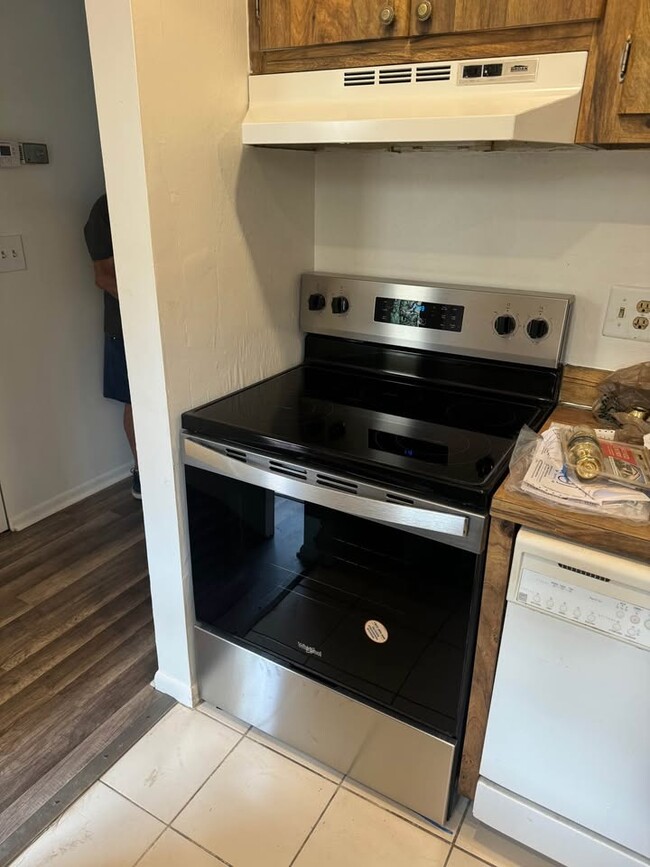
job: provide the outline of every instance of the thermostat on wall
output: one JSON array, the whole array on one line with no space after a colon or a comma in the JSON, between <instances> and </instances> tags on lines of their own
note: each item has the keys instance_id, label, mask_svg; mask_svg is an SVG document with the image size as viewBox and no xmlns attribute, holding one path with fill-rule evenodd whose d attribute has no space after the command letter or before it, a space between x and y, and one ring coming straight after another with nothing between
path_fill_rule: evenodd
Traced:
<instances>
[{"instance_id":1,"label":"thermostat on wall","mask_svg":"<svg viewBox=\"0 0 650 867\"><path fill-rule=\"evenodd\" d=\"M0 168L5 168L20 167L21 161L20 146L18 142L10 141L0 141Z\"/></svg>"}]
</instances>

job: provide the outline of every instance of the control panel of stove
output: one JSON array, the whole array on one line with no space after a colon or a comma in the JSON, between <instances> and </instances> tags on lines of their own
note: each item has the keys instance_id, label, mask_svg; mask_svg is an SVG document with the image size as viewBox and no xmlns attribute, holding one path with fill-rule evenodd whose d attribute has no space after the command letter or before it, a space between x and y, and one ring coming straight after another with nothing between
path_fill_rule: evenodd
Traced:
<instances>
[{"instance_id":1,"label":"control panel of stove","mask_svg":"<svg viewBox=\"0 0 650 867\"><path fill-rule=\"evenodd\" d=\"M650 648L650 609L621 598L603 594L585 587L563 582L530 569L523 569L516 597L518 603L534 609L538 609L561 619L578 623L597 632L608 634L630 643Z\"/></svg>"},{"instance_id":2,"label":"control panel of stove","mask_svg":"<svg viewBox=\"0 0 650 867\"><path fill-rule=\"evenodd\" d=\"M573 296L562 294L530 292L492 288L431 283L389 281L329 274L303 274L301 294L301 326L303 331L402 346L551 367L556 367L561 363L567 336Z\"/></svg>"}]
</instances>

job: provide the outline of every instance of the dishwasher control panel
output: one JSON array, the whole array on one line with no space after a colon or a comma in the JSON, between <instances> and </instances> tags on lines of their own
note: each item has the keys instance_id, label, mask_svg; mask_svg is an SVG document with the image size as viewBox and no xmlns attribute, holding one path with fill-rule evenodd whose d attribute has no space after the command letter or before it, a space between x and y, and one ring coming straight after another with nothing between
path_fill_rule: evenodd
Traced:
<instances>
[{"instance_id":1,"label":"dishwasher control panel","mask_svg":"<svg viewBox=\"0 0 650 867\"><path fill-rule=\"evenodd\" d=\"M632 601L598 592L589 588L562 581L555 577L524 567L521 571L514 601L530 608L537 609L555 617L581 624L595 631L650 649L650 608L644 607Z\"/></svg>"}]
</instances>

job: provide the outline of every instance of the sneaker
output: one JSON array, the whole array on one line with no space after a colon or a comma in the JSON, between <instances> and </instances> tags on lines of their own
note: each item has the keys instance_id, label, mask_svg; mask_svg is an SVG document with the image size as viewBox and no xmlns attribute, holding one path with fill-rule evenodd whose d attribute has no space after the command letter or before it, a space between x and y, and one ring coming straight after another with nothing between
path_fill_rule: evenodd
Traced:
<instances>
[{"instance_id":1,"label":"sneaker","mask_svg":"<svg viewBox=\"0 0 650 867\"><path fill-rule=\"evenodd\" d=\"M139 500L143 499L142 498L141 491L141 486L139 472L136 468L133 468L131 472L132 472L132 487L131 491L133 497Z\"/></svg>"}]
</instances>

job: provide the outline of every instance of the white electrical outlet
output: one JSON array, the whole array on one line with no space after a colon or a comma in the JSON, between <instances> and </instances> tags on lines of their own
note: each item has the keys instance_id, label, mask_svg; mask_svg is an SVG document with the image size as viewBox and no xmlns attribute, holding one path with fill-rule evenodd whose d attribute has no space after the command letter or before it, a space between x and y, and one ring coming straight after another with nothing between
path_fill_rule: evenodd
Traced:
<instances>
[{"instance_id":1,"label":"white electrical outlet","mask_svg":"<svg viewBox=\"0 0 650 867\"><path fill-rule=\"evenodd\" d=\"M606 336L650 342L650 288L619 286L613 286L611 290L602 333Z\"/></svg>"},{"instance_id":2,"label":"white electrical outlet","mask_svg":"<svg viewBox=\"0 0 650 867\"><path fill-rule=\"evenodd\" d=\"M15 236L0 236L0 272L5 272L22 270L26 269L26 265L22 241L20 234Z\"/></svg>"}]
</instances>

